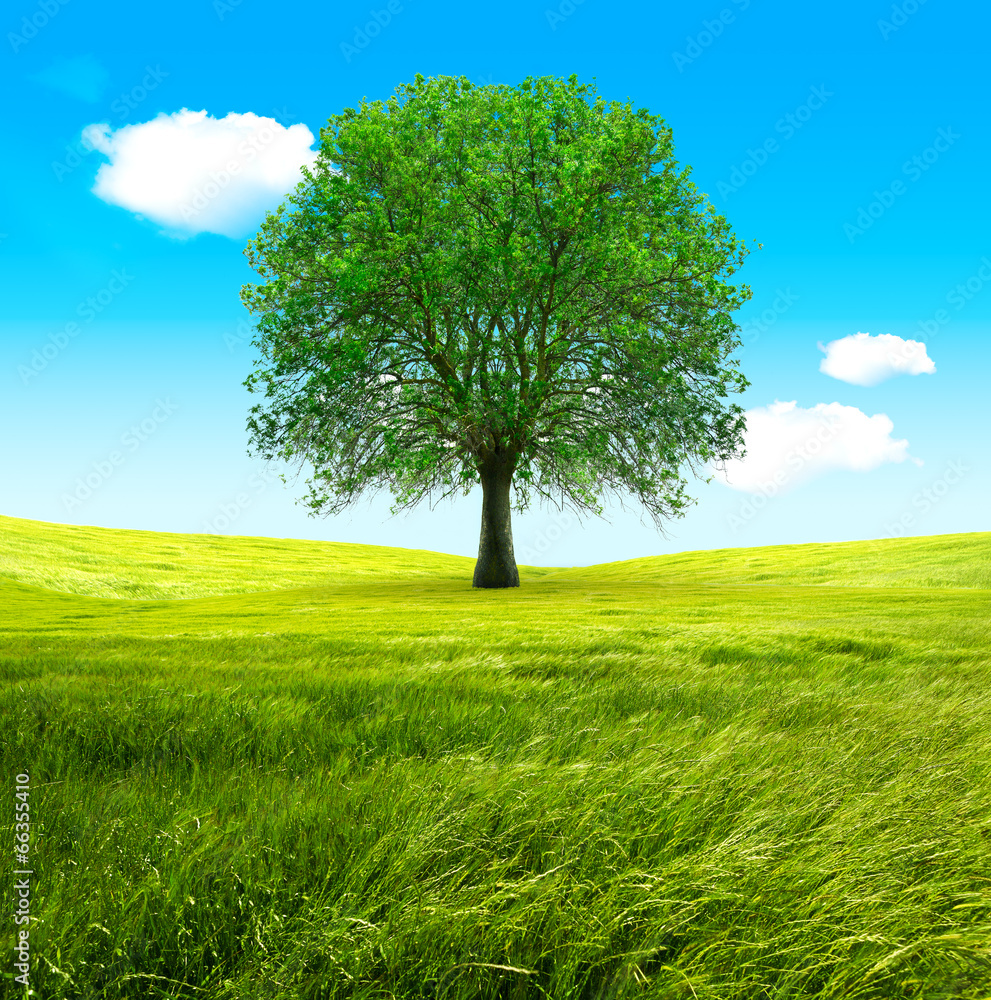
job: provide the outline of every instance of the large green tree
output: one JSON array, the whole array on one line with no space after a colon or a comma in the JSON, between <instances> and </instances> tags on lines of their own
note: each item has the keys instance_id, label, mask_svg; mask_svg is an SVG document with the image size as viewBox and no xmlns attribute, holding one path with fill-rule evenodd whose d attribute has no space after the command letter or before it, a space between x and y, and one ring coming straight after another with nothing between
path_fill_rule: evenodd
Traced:
<instances>
[{"instance_id":1,"label":"large green tree","mask_svg":"<svg viewBox=\"0 0 991 1000\"><path fill-rule=\"evenodd\" d=\"M687 506L683 465L741 456L743 409L722 399L749 386L729 355L739 345L731 312L750 297L750 289L725 283L748 252L672 158L671 131L658 116L597 97L576 79L528 78L519 86L474 87L467 78L417 76L387 101L366 102L328 120L317 161L284 204L268 216L244 253L265 284L244 286L241 300L255 316L260 357L245 384L266 399L252 408L248 425L255 454L314 466L307 503L313 513L337 514L369 487L388 486L397 499L392 514L443 488L442 498L482 482L481 536L473 586L489 588L519 586L511 529L511 489L520 513L528 508L530 491L599 514L602 489L627 489L647 507L657 527Z\"/></svg>"}]
</instances>

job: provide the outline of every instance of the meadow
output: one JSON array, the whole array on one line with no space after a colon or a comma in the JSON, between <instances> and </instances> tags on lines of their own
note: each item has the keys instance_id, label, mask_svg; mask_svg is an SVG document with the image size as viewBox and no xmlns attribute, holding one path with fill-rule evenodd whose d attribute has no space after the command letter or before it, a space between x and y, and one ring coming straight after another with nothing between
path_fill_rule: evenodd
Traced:
<instances>
[{"instance_id":1,"label":"meadow","mask_svg":"<svg viewBox=\"0 0 991 1000\"><path fill-rule=\"evenodd\" d=\"M520 566L520 589L473 591L471 559L419 550L305 541L121 531L0 518L0 738L4 904L12 909L15 776L29 774L31 826L31 988L46 1000L109 998L491 1000L886 998L977 1000L991 996L991 533L693 552L570 569ZM9 918L0 923L2 994L21 997L11 959L17 929Z\"/></svg>"}]
</instances>

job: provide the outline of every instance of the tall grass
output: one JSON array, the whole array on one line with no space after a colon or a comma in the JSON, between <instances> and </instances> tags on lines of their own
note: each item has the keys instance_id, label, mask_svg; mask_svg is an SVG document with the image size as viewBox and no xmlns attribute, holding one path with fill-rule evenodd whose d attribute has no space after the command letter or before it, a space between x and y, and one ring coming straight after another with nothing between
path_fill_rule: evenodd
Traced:
<instances>
[{"instance_id":1,"label":"tall grass","mask_svg":"<svg viewBox=\"0 0 991 1000\"><path fill-rule=\"evenodd\" d=\"M215 596L178 600L123 600L58 592L13 579L0 584L1 772L11 795L16 773L31 774L34 990L44 998L555 998L979 998L991 995L991 795L988 595L971 560L991 536L904 540L929 547L928 572L966 586L907 587L893 582L919 572L911 547L863 548L859 563L876 587L855 585L855 553L822 545L812 560L788 547L675 557L544 574L512 592L473 591L469 577L429 573L431 554L410 555L401 575L341 579L351 568L325 563L322 586L299 586L300 556L253 568L261 540L219 539L213 565L189 565L170 585L216 586ZM98 528L93 531L93 576L174 537L100 540ZM757 551L767 574L794 575L829 566L834 586L740 580ZM296 589L237 593L236 588L280 575ZM0 945L10 957L14 927L0 924ZM17 996L8 957L0 990ZM13 845L12 810L5 811L2 836Z\"/></svg>"}]
</instances>

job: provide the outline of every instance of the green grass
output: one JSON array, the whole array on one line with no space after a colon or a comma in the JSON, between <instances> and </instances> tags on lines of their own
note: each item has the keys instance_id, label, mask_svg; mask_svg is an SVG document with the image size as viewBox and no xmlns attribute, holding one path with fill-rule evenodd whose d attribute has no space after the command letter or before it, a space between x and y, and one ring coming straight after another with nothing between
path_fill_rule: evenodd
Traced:
<instances>
[{"instance_id":1,"label":"green grass","mask_svg":"<svg viewBox=\"0 0 991 1000\"><path fill-rule=\"evenodd\" d=\"M262 538L232 538L221 536L120 530L57 524L0 516L0 578L86 596L133 599L187 598L266 591L313 585L331 586L369 579L463 579L466 571L470 579L475 560L428 551L342 543Z\"/></svg>"},{"instance_id":2,"label":"green grass","mask_svg":"<svg viewBox=\"0 0 991 1000\"><path fill-rule=\"evenodd\" d=\"M991 533L681 554L571 570L522 569L519 590L473 591L472 560L426 552L328 543L111 531L0 518L1 759L10 803L16 774L31 773L33 989L46 998L539 998L985 998L991 995L991 650L989 639ZM13 997L11 920L1 924L3 990ZM3 811L3 884L11 885L12 809Z\"/></svg>"},{"instance_id":3,"label":"green grass","mask_svg":"<svg viewBox=\"0 0 991 1000\"><path fill-rule=\"evenodd\" d=\"M0 515L0 578L87 596L133 599L189 598L316 586L334 586L374 580L471 580L475 559L420 550L328 542L118 530L25 520ZM521 584L553 577L606 583L639 580L660 584L711 583L811 584L991 588L991 536L990 532L840 543L711 550L567 569L520 566Z\"/></svg>"}]
</instances>

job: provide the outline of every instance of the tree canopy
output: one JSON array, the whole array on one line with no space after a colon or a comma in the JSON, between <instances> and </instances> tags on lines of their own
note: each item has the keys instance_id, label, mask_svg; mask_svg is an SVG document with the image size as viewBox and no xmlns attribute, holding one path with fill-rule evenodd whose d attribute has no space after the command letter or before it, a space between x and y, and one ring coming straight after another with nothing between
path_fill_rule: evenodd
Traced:
<instances>
[{"instance_id":1,"label":"tree canopy","mask_svg":"<svg viewBox=\"0 0 991 1000\"><path fill-rule=\"evenodd\" d=\"M388 487L396 499L392 514L440 491L443 498L482 482L482 533L474 586L518 586L510 523L510 486L520 513L529 507L530 493L602 515L599 497L604 490L627 490L643 503L659 530L689 504L681 467L741 456L743 410L723 398L750 385L729 356L739 343L731 313L750 297L750 289L726 283L748 251L673 159L672 133L661 118L603 98L577 79L527 78L521 85L474 87L466 77L417 77L388 99L345 109L321 130L319 158L278 210L269 214L244 253L265 284L243 286L242 302L257 317L255 345L262 354L244 385L266 396L247 422L256 454L314 466L305 503L314 514L337 514L368 489Z\"/></svg>"}]
</instances>

